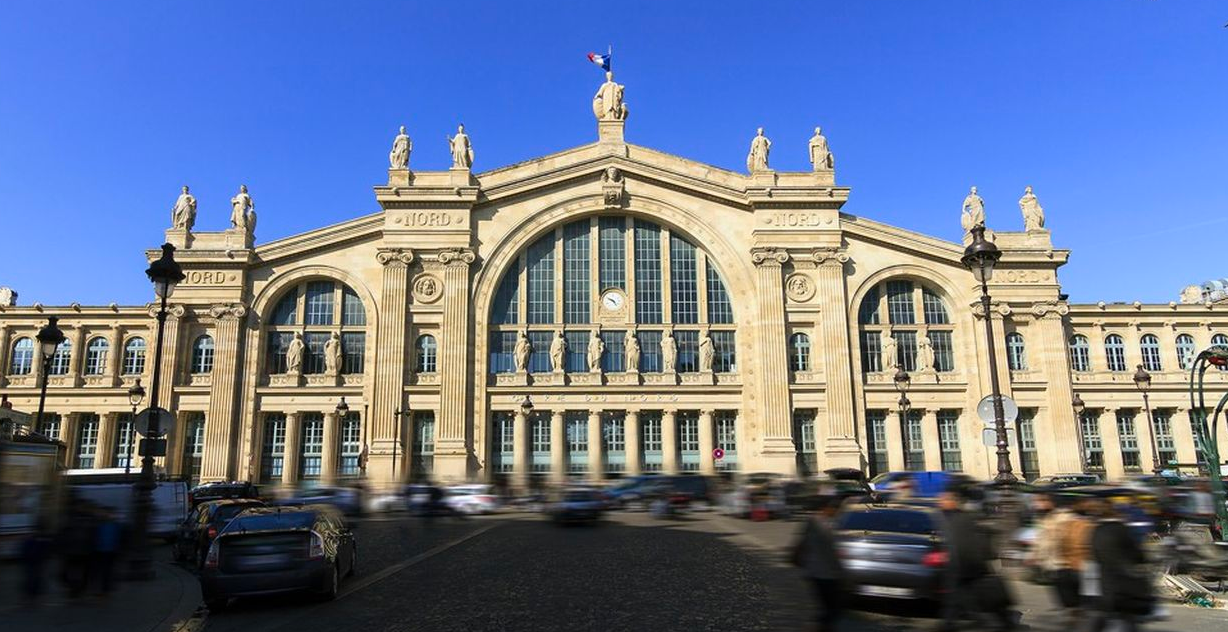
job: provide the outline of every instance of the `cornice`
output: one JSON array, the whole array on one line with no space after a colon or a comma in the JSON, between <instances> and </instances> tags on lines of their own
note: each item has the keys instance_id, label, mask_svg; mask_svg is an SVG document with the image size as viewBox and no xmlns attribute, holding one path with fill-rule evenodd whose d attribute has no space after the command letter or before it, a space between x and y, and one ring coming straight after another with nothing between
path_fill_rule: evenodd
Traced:
<instances>
[{"instance_id":1,"label":"cornice","mask_svg":"<svg viewBox=\"0 0 1228 632\"><path fill-rule=\"evenodd\" d=\"M256 247L254 251L258 259L267 264L282 259L309 253L323 246L334 247L340 243L382 234L385 214L381 211L329 226L270 242Z\"/></svg>"}]
</instances>

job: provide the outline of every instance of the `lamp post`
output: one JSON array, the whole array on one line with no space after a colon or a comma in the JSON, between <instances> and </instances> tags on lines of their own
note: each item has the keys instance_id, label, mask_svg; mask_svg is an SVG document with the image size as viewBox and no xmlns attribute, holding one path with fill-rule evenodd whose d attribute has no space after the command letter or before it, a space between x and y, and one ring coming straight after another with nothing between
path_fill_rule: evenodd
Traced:
<instances>
[{"instance_id":1,"label":"lamp post","mask_svg":"<svg viewBox=\"0 0 1228 632\"><path fill-rule=\"evenodd\" d=\"M906 394L911 384L910 375L901 366L897 366L897 370L893 377L893 381L896 389L901 395L898 401L899 409L899 421L904 459L904 470L911 470L909 440L907 422L908 413L911 403Z\"/></svg>"},{"instance_id":2,"label":"lamp post","mask_svg":"<svg viewBox=\"0 0 1228 632\"><path fill-rule=\"evenodd\" d=\"M150 264L146 272L159 300L159 310L156 316L158 322L150 399L148 427L143 444L142 466L137 486L137 499L135 515L135 547L130 566L130 576L135 579L152 579L154 575L152 564L152 553L149 546L148 531L152 493L156 486L153 449L161 435L159 407L159 397L164 330L167 313L167 300L172 295L176 285L186 277L181 268L174 260L174 246L166 242L162 247L162 256Z\"/></svg>"},{"instance_id":3,"label":"lamp post","mask_svg":"<svg viewBox=\"0 0 1228 632\"><path fill-rule=\"evenodd\" d=\"M983 308L990 369L991 387L993 399L997 454L997 474L994 480L999 483L1016 483L1018 478L1013 474L1009 456L1008 441L1003 403L1000 389L995 340L993 333L990 297L987 284L992 277L994 267L1001 256L1001 251L991 242L984 238L985 226L977 225L971 229L973 240L966 248L961 261L970 269L981 288L981 304Z\"/></svg>"},{"instance_id":4,"label":"lamp post","mask_svg":"<svg viewBox=\"0 0 1228 632\"><path fill-rule=\"evenodd\" d=\"M58 348L66 339L64 334L57 325L59 319L55 316L49 316L47 325L40 329L36 336L42 356L39 403L35 420L35 430L41 427L44 410L48 380L52 359Z\"/></svg>"},{"instance_id":5,"label":"lamp post","mask_svg":"<svg viewBox=\"0 0 1228 632\"><path fill-rule=\"evenodd\" d=\"M1083 472L1087 472L1087 466L1082 424L1082 416L1086 408L1085 404L1077 392L1075 393L1072 400L1072 408L1075 414L1077 437L1081 468Z\"/></svg>"},{"instance_id":6,"label":"lamp post","mask_svg":"<svg viewBox=\"0 0 1228 632\"><path fill-rule=\"evenodd\" d=\"M403 416L411 413L407 405L404 409L398 409L394 411L394 429L395 435L392 448L392 471L394 484L400 484L401 480L397 468L397 457L398 449L401 439L401 420Z\"/></svg>"},{"instance_id":7,"label":"lamp post","mask_svg":"<svg viewBox=\"0 0 1228 632\"><path fill-rule=\"evenodd\" d=\"M128 391L128 396L132 409L131 425L127 441L127 453L125 461L125 478L130 474L130 467L132 459L132 449L135 442L135 420L138 408L146 396L146 392L139 378L137 378L134 385Z\"/></svg>"},{"instance_id":8,"label":"lamp post","mask_svg":"<svg viewBox=\"0 0 1228 632\"><path fill-rule=\"evenodd\" d=\"M1136 373L1132 376L1137 389L1142 393L1149 426L1149 431L1150 445L1153 464L1153 473L1158 475L1162 470L1159 460L1158 455L1157 445L1155 437L1155 427L1153 422L1151 409L1149 403L1149 391L1151 387L1151 376L1140 363L1137 367Z\"/></svg>"},{"instance_id":9,"label":"lamp post","mask_svg":"<svg viewBox=\"0 0 1228 632\"><path fill-rule=\"evenodd\" d=\"M520 411L524 414L526 418L532 415L535 407L529 395L526 394L520 404Z\"/></svg>"}]
</instances>

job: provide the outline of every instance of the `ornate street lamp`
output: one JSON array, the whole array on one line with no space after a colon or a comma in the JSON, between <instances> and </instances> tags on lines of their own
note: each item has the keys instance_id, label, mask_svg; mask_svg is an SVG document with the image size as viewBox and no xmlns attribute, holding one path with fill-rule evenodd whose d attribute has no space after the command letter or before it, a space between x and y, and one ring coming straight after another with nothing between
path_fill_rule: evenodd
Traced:
<instances>
[{"instance_id":1,"label":"ornate street lamp","mask_svg":"<svg viewBox=\"0 0 1228 632\"><path fill-rule=\"evenodd\" d=\"M999 483L1014 483L1018 480L1013 473L1010 461L1005 416L999 381L995 339L993 333L990 297L987 284L992 277L994 267L1001 256L1001 251L991 242L984 238L985 227L979 224L971 229L973 240L966 248L961 260L970 270L981 287L981 305L983 309L989 360L992 394L993 398L997 454L997 474L994 480Z\"/></svg>"},{"instance_id":2,"label":"ornate street lamp","mask_svg":"<svg viewBox=\"0 0 1228 632\"><path fill-rule=\"evenodd\" d=\"M893 377L893 382L896 389L901 395L898 401L899 409L899 422L904 460L904 470L911 470L909 440L907 419L911 404L906 394L911 384L911 378L908 372L901 366L897 365L897 370Z\"/></svg>"},{"instance_id":3,"label":"ornate street lamp","mask_svg":"<svg viewBox=\"0 0 1228 632\"><path fill-rule=\"evenodd\" d=\"M1149 393L1152 379L1150 375L1141 364L1137 366L1137 370L1133 377L1136 388L1142 393L1149 426L1149 433L1150 443L1153 466L1153 473L1158 475L1163 469L1160 464L1155 436L1155 427L1149 402Z\"/></svg>"},{"instance_id":4,"label":"ornate street lamp","mask_svg":"<svg viewBox=\"0 0 1228 632\"><path fill-rule=\"evenodd\" d=\"M535 407L529 395L527 393L520 404L520 409L526 418L531 416Z\"/></svg>"},{"instance_id":5,"label":"ornate street lamp","mask_svg":"<svg viewBox=\"0 0 1228 632\"><path fill-rule=\"evenodd\" d=\"M59 347L66 339L65 334L57 327L58 317L50 315L47 325L40 329L36 336L42 355L42 369L40 378L40 392L38 408L34 426L37 432L41 427L44 410L49 373L53 357Z\"/></svg>"},{"instance_id":6,"label":"ornate street lamp","mask_svg":"<svg viewBox=\"0 0 1228 632\"><path fill-rule=\"evenodd\" d=\"M154 575L152 564L152 553L149 546L148 531L152 492L156 488L153 449L156 440L161 437L159 406L159 398L164 330L167 313L167 301L173 293L176 285L186 277L180 266L174 260L175 246L166 242L162 247L162 255L149 266L146 273L159 300L159 310L156 316L158 322L150 399L148 426L144 446L141 471L137 486L138 492L135 515L135 547L130 566L130 575L135 579L152 579Z\"/></svg>"},{"instance_id":7,"label":"ornate street lamp","mask_svg":"<svg viewBox=\"0 0 1228 632\"><path fill-rule=\"evenodd\" d=\"M336 412L339 419L343 418L347 415L349 411L349 407L346 401L343 395L336 407Z\"/></svg>"},{"instance_id":8,"label":"ornate street lamp","mask_svg":"<svg viewBox=\"0 0 1228 632\"><path fill-rule=\"evenodd\" d=\"M142 404L147 392L141 384L141 380L137 378L134 385L128 391L128 396L132 409L131 427L129 432L128 439L127 452L125 464L125 476L127 477L130 473L130 467L132 459L132 449L135 442L135 421L138 407Z\"/></svg>"},{"instance_id":9,"label":"ornate street lamp","mask_svg":"<svg viewBox=\"0 0 1228 632\"><path fill-rule=\"evenodd\" d=\"M1075 414L1076 427L1081 468L1083 472L1087 472L1087 467L1082 424L1082 416L1086 408L1085 404L1077 392L1075 393L1072 400L1072 408Z\"/></svg>"}]
</instances>

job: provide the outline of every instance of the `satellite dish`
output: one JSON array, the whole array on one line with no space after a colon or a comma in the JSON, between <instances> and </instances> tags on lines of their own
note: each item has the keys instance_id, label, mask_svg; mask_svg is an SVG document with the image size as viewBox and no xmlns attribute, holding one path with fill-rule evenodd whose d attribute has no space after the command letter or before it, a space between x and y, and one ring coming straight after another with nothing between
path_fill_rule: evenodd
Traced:
<instances>
[{"instance_id":1,"label":"satellite dish","mask_svg":"<svg viewBox=\"0 0 1228 632\"><path fill-rule=\"evenodd\" d=\"M996 423L994 409L993 396L990 395L983 398L977 406L977 413L979 418L988 426L992 426ZM1004 421L1008 424L1012 423L1017 419L1019 411L1017 403L1011 398L1002 394L1001 399L1003 410Z\"/></svg>"}]
</instances>

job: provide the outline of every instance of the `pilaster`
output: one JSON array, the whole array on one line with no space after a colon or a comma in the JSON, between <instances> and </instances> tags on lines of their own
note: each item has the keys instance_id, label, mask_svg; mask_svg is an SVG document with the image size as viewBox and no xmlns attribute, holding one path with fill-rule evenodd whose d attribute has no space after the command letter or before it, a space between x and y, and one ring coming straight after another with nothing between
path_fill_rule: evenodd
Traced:
<instances>
[{"instance_id":1,"label":"pilaster","mask_svg":"<svg viewBox=\"0 0 1228 632\"><path fill-rule=\"evenodd\" d=\"M322 444L321 467L321 482L326 485L332 485L336 483L337 478L339 454L338 446L339 428L339 417L334 410L323 412L324 431Z\"/></svg>"},{"instance_id":2,"label":"pilaster","mask_svg":"<svg viewBox=\"0 0 1228 632\"><path fill-rule=\"evenodd\" d=\"M285 443L283 459L283 468L282 483L283 487L294 487L299 481L300 464L302 448L301 412L287 412L285 418Z\"/></svg>"},{"instance_id":3,"label":"pilaster","mask_svg":"<svg viewBox=\"0 0 1228 632\"><path fill-rule=\"evenodd\" d=\"M1116 480L1125 474L1122 456L1120 439L1116 419L1116 409L1105 408L1101 411L1099 419L1099 428L1101 432L1104 467L1107 480Z\"/></svg>"},{"instance_id":4,"label":"pilaster","mask_svg":"<svg viewBox=\"0 0 1228 632\"><path fill-rule=\"evenodd\" d=\"M1039 344L1039 356L1035 353L1029 354L1034 362L1039 362L1047 387L1045 394L1047 402L1045 414L1038 414L1034 419L1033 429L1038 447L1039 466L1042 473L1081 472L1079 433L1072 405L1073 393L1066 335L1063 319L1070 311L1065 303L1036 304L1032 311L1037 321L1031 326L1038 335L1033 336L1033 345ZM1053 446L1044 450L1042 446ZM1096 342L1088 341L1094 347Z\"/></svg>"},{"instance_id":5,"label":"pilaster","mask_svg":"<svg viewBox=\"0 0 1228 632\"><path fill-rule=\"evenodd\" d=\"M374 381L370 420L371 444L368 467L369 475L377 485L400 480L399 474L393 471L393 454L405 454L397 432L398 421L396 411L403 410L407 324L406 311L408 295L408 266L414 259L414 253L407 249L385 249L378 252L375 259L382 265L382 283L379 320L375 346Z\"/></svg>"},{"instance_id":6,"label":"pilaster","mask_svg":"<svg viewBox=\"0 0 1228 632\"><path fill-rule=\"evenodd\" d=\"M118 325L114 325L109 331L107 336L109 347L106 359L106 373L104 383L113 386L119 384L120 365L123 353L123 344L124 338L122 329Z\"/></svg>"},{"instance_id":7,"label":"pilaster","mask_svg":"<svg viewBox=\"0 0 1228 632\"><path fill-rule=\"evenodd\" d=\"M639 418L639 412L635 410L627 410L624 418L625 438L626 468L626 476L635 476L640 474L642 466L641 459L642 451Z\"/></svg>"},{"instance_id":8,"label":"pilaster","mask_svg":"<svg viewBox=\"0 0 1228 632\"><path fill-rule=\"evenodd\" d=\"M857 416L854 406L854 391L848 317L845 266L851 259L842 249L832 247L814 249L812 257L817 267L816 292L822 316L817 327L826 382L826 439L824 447L825 462L830 467L860 467L860 448L855 427Z\"/></svg>"},{"instance_id":9,"label":"pilaster","mask_svg":"<svg viewBox=\"0 0 1228 632\"><path fill-rule=\"evenodd\" d=\"M600 409L590 409L588 416L587 431L588 443L588 461L589 479L594 480L603 480L605 476L603 455L604 449L602 438L602 422Z\"/></svg>"},{"instance_id":10,"label":"pilaster","mask_svg":"<svg viewBox=\"0 0 1228 632\"><path fill-rule=\"evenodd\" d=\"M904 414L897 410L887 416L885 420L886 439L888 450L888 465L889 471L901 471L905 469L904 443L902 433Z\"/></svg>"},{"instance_id":11,"label":"pilaster","mask_svg":"<svg viewBox=\"0 0 1228 632\"><path fill-rule=\"evenodd\" d=\"M708 409L700 410L698 421L698 434L700 458L700 470L701 474L710 476L715 474L715 461L713 453L715 448L715 441L713 419L714 410Z\"/></svg>"},{"instance_id":12,"label":"pilaster","mask_svg":"<svg viewBox=\"0 0 1228 632\"><path fill-rule=\"evenodd\" d=\"M82 373L83 359L85 354L84 327L79 324L72 330L69 339L72 345L71 347L70 364L68 372L68 377L72 386L76 387L82 385Z\"/></svg>"},{"instance_id":13,"label":"pilaster","mask_svg":"<svg viewBox=\"0 0 1228 632\"><path fill-rule=\"evenodd\" d=\"M180 343L179 336L180 324L186 311L183 305L172 304L167 306L167 315L163 332L162 358L160 370L160 381L158 397L160 407L169 411L174 411L176 407L173 396L177 373L177 369L180 365L179 358ZM151 332L147 358L151 376L154 369L153 363L157 355L157 324L155 319ZM149 311L151 318L156 318L158 311L157 306L151 306Z\"/></svg>"},{"instance_id":14,"label":"pilaster","mask_svg":"<svg viewBox=\"0 0 1228 632\"><path fill-rule=\"evenodd\" d=\"M104 412L99 415L99 423L98 442L95 457L95 468L109 468L115 466L114 454L117 435L117 412ZM77 348L74 344L74 353Z\"/></svg>"},{"instance_id":15,"label":"pilaster","mask_svg":"<svg viewBox=\"0 0 1228 632\"><path fill-rule=\"evenodd\" d=\"M926 409L921 418L922 446L924 457L925 469L931 471L937 471L942 469L941 456L941 445L938 426L937 411L932 409Z\"/></svg>"},{"instance_id":16,"label":"pilaster","mask_svg":"<svg viewBox=\"0 0 1228 632\"><path fill-rule=\"evenodd\" d=\"M247 309L243 304L214 304L208 312L214 323L213 335L215 347L214 364L211 379L208 409L206 413L205 436L201 474L201 481L223 481L235 478L236 454L242 449L241 442L236 440L239 436L239 414L238 397L240 382L242 324L247 314ZM164 380L164 385L168 385L172 380ZM259 452L259 445L254 451Z\"/></svg>"},{"instance_id":17,"label":"pilaster","mask_svg":"<svg viewBox=\"0 0 1228 632\"><path fill-rule=\"evenodd\" d=\"M1174 409L1170 418L1171 429L1178 462L1182 464L1193 464L1197 462L1197 456L1195 452L1195 444L1188 409Z\"/></svg>"},{"instance_id":18,"label":"pilaster","mask_svg":"<svg viewBox=\"0 0 1228 632\"><path fill-rule=\"evenodd\" d=\"M439 361L440 382L440 416L436 443L435 462L436 472L445 480L464 480L470 473L471 438L468 434L468 406L467 387L470 370L468 356L470 347L469 330L470 297L469 292L469 267L476 259L473 251L467 248L443 249L434 256L443 269L443 318L440 330Z\"/></svg>"},{"instance_id":19,"label":"pilaster","mask_svg":"<svg viewBox=\"0 0 1228 632\"><path fill-rule=\"evenodd\" d=\"M796 449L792 440L787 347L785 324L783 284L783 265L791 258L784 249L754 248L750 255L756 267L758 317L757 328L758 347L762 364L759 377L761 398L758 411L764 433L762 459L764 470L791 474L796 468Z\"/></svg>"},{"instance_id":20,"label":"pilaster","mask_svg":"<svg viewBox=\"0 0 1228 632\"><path fill-rule=\"evenodd\" d=\"M567 472L564 412L560 409L555 409L551 414L551 475L553 482L562 483L567 478Z\"/></svg>"},{"instance_id":21,"label":"pilaster","mask_svg":"<svg viewBox=\"0 0 1228 632\"><path fill-rule=\"evenodd\" d=\"M5 324L0 326L0 386L7 386L7 375L9 371L9 355L11 343L11 327Z\"/></svg>"},{"instance_id":22,"label":"pilaster","mask_svg":"<svg viewBox=\"0 0 1228 632\"><path fill-rule=\"evenodd\" d=\"M667 409L662 412L661 426L662 438L662 471L666 474L677 474L679 470L678 461L679 457L678 448L678 432L676 420L676 409Z\"/></svg>"},{"instance_id":23,"label":"pilaster","mask_svg":"<svg viewBox=\"0 0 1228 632\"><path fill-rule=\"evenodd\" d=\"M513 487L520 492L528 489L529 471L529 444L527 440L528 432L528 417L522 410L518 409L514 412L513 423Z\"/></svg>"}]
</instances>

